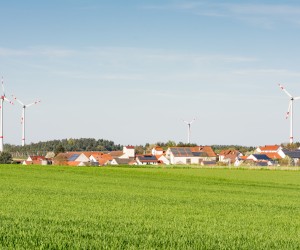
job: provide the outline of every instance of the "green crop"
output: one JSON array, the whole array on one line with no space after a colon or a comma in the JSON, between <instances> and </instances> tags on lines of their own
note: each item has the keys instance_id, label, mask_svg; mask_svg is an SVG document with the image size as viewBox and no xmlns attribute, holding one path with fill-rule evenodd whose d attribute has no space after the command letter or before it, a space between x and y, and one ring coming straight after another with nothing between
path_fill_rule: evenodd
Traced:
<instances>
[{"instance_id":1,"label":"green crop","mask_svg":"<svg viewBox=\"0 0 300 250\"><path fill-rule=\"evenodd\" d=\"M72 167L0 165L0 249L300 249L300 171L275 171L220 169L145 168L113 167Z\"/></svg>"}]
</instances>

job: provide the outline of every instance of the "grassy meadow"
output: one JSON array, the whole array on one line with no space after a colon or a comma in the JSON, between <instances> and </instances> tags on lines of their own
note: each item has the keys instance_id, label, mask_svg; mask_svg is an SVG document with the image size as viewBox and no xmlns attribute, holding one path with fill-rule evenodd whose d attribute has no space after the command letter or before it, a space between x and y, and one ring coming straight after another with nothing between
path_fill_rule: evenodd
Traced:
<instances>
[{"instance_id":1,"label":"grassy meadow","mask_svg":"<svg viewBox=\"0 0 300 250\"><path fill-rule=\"evenodd\" d=\"M0 165L0 249L174 249L300 249L300 171L256 170L214 169L152 168L108 167L71 167Z\"/></svg>"}]
</instances>

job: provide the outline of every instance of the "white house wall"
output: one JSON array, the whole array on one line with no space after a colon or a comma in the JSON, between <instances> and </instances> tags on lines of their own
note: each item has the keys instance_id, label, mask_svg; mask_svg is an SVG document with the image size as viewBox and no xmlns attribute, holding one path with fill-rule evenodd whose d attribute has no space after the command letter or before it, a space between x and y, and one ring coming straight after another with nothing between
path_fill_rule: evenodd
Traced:
<instances>
[{"instance_id":1,"label":"white house wall","mask_svg":"<svg viewBox=\"0 0 300 250\"><path fill-rule=\"evenodd\" d=\"M115 159L113 159L110 163L110 165L119 165Z\"/></svg>"},{"instance_id":2,"label":"white house wall","mask_svg":"<svg viewBox=\"0 0 300 250\"><path fill-rule=\"evenodd\" d=\"M172 156L170 160L171 164L188 164L187 161L187 159L190 159L191 163L189 164L199 164L199 159L201 158L197 157L176 157Z\"/></svg>"},{"instance_id":3,"label":"white house wall","mask_svg":"<svg viewBox=\"0 0 300 250\"><path fill-rule=\"evenodd\" d=\"M164 164L169 165L170 163L170 161L163 155L159 157L158 160L163 162Z\"/></svg>"},{"instance_id":4,"label":"white house wall","mask_svg":"<svg viewBox=\"0 0 300 250\"><path fill-rule=\"evenodd\" d=\"M75 161L78 162L76 161L81 162L89 162L89 158L84 154L83 153L79 155L74 161Z\"/></svg>"},{"instance_id":5,"label":"white house wall","mask_svg":"<svg viewBox=\"0 0 300 250\"><path fill-rule=\"evenodd\" d=\"M123 151L124 154L120 157L118 158L126 158L135 157L135 149L125 147L124 146Z\"/></svg>"}]
</instances>

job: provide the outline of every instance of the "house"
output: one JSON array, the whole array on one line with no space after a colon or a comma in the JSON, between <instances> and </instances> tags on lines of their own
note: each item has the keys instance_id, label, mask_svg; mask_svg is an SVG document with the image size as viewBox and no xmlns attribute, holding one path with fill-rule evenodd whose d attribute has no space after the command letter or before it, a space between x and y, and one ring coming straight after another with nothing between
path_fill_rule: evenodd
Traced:
<instances>
[{"instance_id":1,"label":"house","mask_svg":"<svg viewBox=\"0 0 300 250\"><path fill-rule=\"evenodd\" d=\"M170 164L211 164L216 163L216 155L213 151L211 147L207 146L198 146L194 147L170 147L166 152L166 157L170 162Z\"/></svg>"},{"instance_id":2,"label":"house","mask_svg":"<svg viewBox=\"0 0 300 250\"><path fill-rule=\"evenodd\" d=\"M239 166L240 164L240 157L243 155L238 150L232 149L228 149L226 150L222 150L219 154L219 161L222 162L226 163L230 165L230 164L234 164L235 166Z\"/></svg>"},{"instance_id":3,"label":"house","mask_svg":"<svg viewBox=\"0 0 300 250\"><path fill-rule=\"evenodd\" d=\"M74 161L79 162L85 163L86 164L90 162L90 161L89 157L94 153L92 152L82 152L78 155L77 159L74 155L75 158Z\"/></svg>"},{"instance_id":4,"label":"house","mask_svg":"<svg viewBox=\"0 0 300 250\"><path fill-rule=\"evenodd\" d=\"M79 163L80 165L80 161L77 160L78 158L82 153L83 152L66 152L64 153L60 153L56 156L53 159L53 165L65 165L74 166L78 166Z\"/></svg>"},{"instance_id":5,"label":"house","mask_svg":"<svg viewBox=\"0 0 300 250\"><path fill-rule=\"evenodd\" d=\"M158 165L160 163L156 156L154 155L140 155L136 156L136 161L138 165Z\"/></svg>"},{"instance_id":6,"label":"house","mask_svg":"<svg viewBox=\"0 0 300 250\"><path fill-rule=\"evenodd\" d=\"M273 165L274 163L271 158L270 159L267 155L263 154L252 154L246 158L248 159L246 160L251 160L257 164L255 165L265 165L265 163L269 166Z\"/></svg>"},{"instance_id":7,"label":"house","mask_svg":"<svg viewBox=\"0 0 300 250\"><path fill-rule=\"evenodd\" d=\"M166 154L161 154L163 155L155 155L158 161L163 164L168 165L170 164L169 158L168 160L165 155Z\"/></svg>"},{"instance_id":8,"label":"house","mask_svg":"<svg viewBox=\"0 0 300 250\"><path fill-rule=\"evenodd\" d=\"M48 163L47 159L43 156L30 156L21 164L26 165L48 165Z\"/></svg>"},{"instance_id":9,"label":"house","mask_svg":"<svg viewBox=\"0 0 300 250\"><path fill-rule=\"evenodd\" d=\"M282 147L279 145L266 145L264 146L259 146L255 151L255 153L262 154L268 154L270 158L275 159L281 159L285 157L285 154Z\"/></svg>"},{"instance_id":10,"label":"house","mask_svg":"<svg viewBox=\"0 0 300 250\"><path fill-rule=\"evenodd\" d=\"M115 158L110 161L109 162L110 165L137 165L137 162L133 159L135 158Z\"/></svg>"},{"instance_id":11,"label":"house","mask_svg":"<svg viewBox=\"0 0 300 250\"><path fill-rule=\"evenodd\" d=\"M108 153L110 156L111 154L111 156L113 159L118 158L123 155L123 151L112 151Z\"/></svg>"},{"instance_id":12,"label":"house","mask_svg":"<svg viewBox=\"0 0 300 250\"><path fill-rule=\"evenodd\" d=\"M119 155L119 158L128 158L135 157L135 147L133 146L124 146L123 149L123 153L120 157Z\"/></svg>"},{"instance_id":13,"label":"house","mask_svg":"<svg viewBox=\"0 0 300 250\"><path fill-rule=\"evenodd\" d=\"M291 162L292 160L291 164L294 165L299 166L300 164L300 151L299 149L295 150L284 150L286 149L283 150L285 154L286 155L291 158Z\"/></svg>"},{"instance_id":14,"label":"house","mask_svg":"<svg viewBox=\"0 0 300 250\"><path fill-rule=\"evenodd\" d=\"M161 147L157 146L155 147L151 150L152 155L161 155L165 152L164 151Z\"/></svg>"},{"instance_id":15,"label":"house","mask_svg":"<svg viewBox=\"0 0 300 250\"><path fill-rule=\"evenodd\" d=\"M104 166L108 164L109 164L110 161L114 159L113 158L110 154L106 154L102 152L94 152L96 153L92 153L89 158L90 162L91 165L94 166Z\"/></svg>"}]
</instances>

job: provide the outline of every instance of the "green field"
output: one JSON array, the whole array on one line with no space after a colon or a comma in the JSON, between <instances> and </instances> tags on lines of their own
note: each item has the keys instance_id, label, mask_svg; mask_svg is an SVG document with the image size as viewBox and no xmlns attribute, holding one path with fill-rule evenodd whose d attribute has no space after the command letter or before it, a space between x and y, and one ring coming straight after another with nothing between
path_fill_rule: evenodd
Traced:
<instances>
[{"instance_id":1,"label":"green field","mask_svg":"<svg viewBox=\"0 0 300 250\"><path fill-rule=\"evenodd\" d=\"M67 167L0 165L0 249L129 249L300 249L300 171L241 170L219 169L142 168L110 167Z\"/></svg>"}]
</instances>

